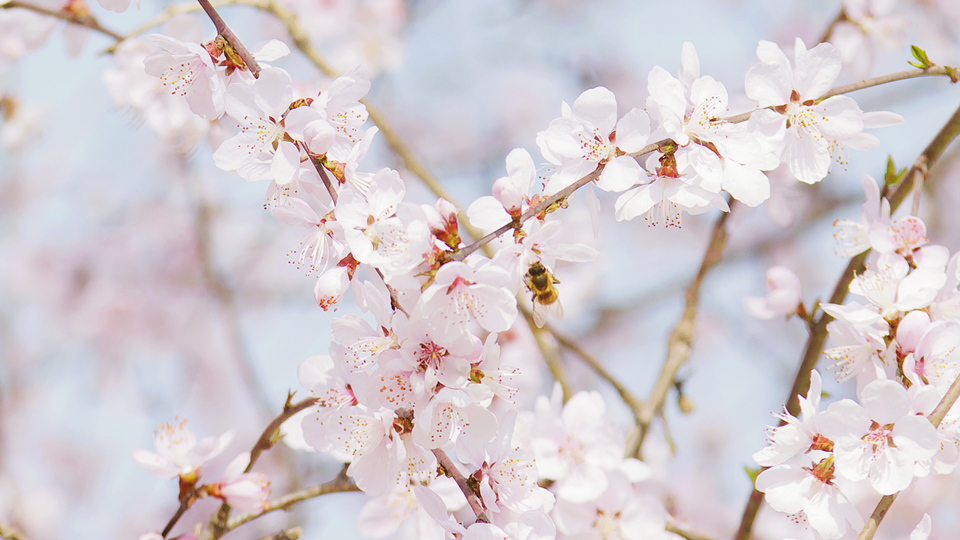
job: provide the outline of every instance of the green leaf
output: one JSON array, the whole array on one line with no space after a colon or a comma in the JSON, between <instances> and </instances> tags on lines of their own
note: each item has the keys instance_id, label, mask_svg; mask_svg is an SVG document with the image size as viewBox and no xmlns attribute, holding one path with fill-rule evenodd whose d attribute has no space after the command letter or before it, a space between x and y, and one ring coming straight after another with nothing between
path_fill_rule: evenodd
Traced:
<instances>
[{"instance_id":1,"label":"green leaf","mask_svg":"<svg viewBox=\"0 0 960 540\"><path fill-rule=\"evenodd\" d=\"M912 62L908 62L910 65L920 69L927 69L935 65L929 61L927 54L924 50L914 45L911 45L911 52L913 56L918 62L916 63Z\"/></svg>"},{"instance_id":2,"label":"green leaf","mask_svg":"<svg viewBox=\"0 0 960 540\"><path fill-rule=\"evenodd\" d=\"M755 484L757 477L763 469L759 467L753 468L746 466L745 465L744 469L750 479L752 484Z\"/></svg>"}]
</instances>

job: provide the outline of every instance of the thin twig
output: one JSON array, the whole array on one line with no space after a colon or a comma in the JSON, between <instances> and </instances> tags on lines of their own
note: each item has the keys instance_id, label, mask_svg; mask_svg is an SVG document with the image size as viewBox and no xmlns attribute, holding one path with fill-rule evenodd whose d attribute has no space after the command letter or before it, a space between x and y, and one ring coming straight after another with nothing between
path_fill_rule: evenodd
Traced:
<instances>
[{"instance_id":1,"label":"thin twig","mask_svg":"<svg viewBox=\"0 0 960 540\"><path fill-rule=\"evenodd\" d=\"M269 423L256 442L251 450L250 462L244 472L249 472L263 451L272 447L276 440L281 424L297 413L312 406L316 403L316 398L307 398L294 404L289 402L294 394L290 393L281 413ZM220 507L208 526L211 539L216 540L229 531L228 522L230 507L225 501Z\"/></svg>"},{"instance_id":2,"label":"thin twig","mask_svg":"<svg viewBox=\"0 0 960 540\"><path fill-rule=\"evenodd\" d=\"M819 39L818 43L830 42L835 27L840 23L849 20L846 13L845 9L841 8L839 12L829 24Z\"/></svg>"},{"instance_id":3,"label":"thin twig","mask_svg":"<svg viewBox=\"0 0 960 540\"><path fill-rule=\"evenodd\" d=\"M477 518L477 522L490 523L485 514L482 503L469 485L466 479L448 455L442 449L438 448L433 450L434 455L436 456L440 465L449 477L453 478L457 484Z\"/></svg>"},{"instance_id":4,"label":"thin twig","mask_svg":"<svg viewBox=\"0 0 960 540\"><path fill-rule=\"evenodd\" d=\"M833 88L813 101L819 103L831 97L896 81L929 76L942 76L953 77L951 70L944 66L935 66L931 68L908 70L863 80ZM720 119L728 122L735 123L747 121L755 110Z\"/></svg>"},{"instance_id":5,"label":"thin twig","mask_svg":"<svg viewBox=\"0 0 960 540\"><path fill-rule=\"evenodd\" d=\"M668 520L665 529L666 531L680 536L686 540L714 540L709 537L695 532L694 532L682 527L676 522L672 520Z\"/></svg>"},{"instance_id":6,"label":"thin twig","mask_svg":"<svg viewBox=\"0 0 960 540\"><path fill-rule=\"evenodd\" d=\"M357 492L361 491L351 479L347 476L346 471L349 465L344 465L336 477L331 481L295 492L286 495L270 502L267 508L259 512L244 514L231 519L224 530L229 531L269 513L278 510L284 510L299 502L328 494L344 492Z\"/></svg>"},{"instance_id":7,"label":"thin twig","mask_svg":"<svg viewBox=\"0 0 960 540\"><path fill-rule=\"evenodd\" d=\"M547 342L544 336L545 333L555 334L547 329L540 328L536 326L532 313L524 305L519 305L520 310L529 327L546 365L555 381L560 384L563 396L563 402L565 403L573 396L573 390L563 368L562 361L554 345Z\"/></svg>"},{"instance_id":8,"label":"thin twig","mask_svg":"<svg viewBox=\"0 0 960 540\"><path fill-rule=\"evenodd\" d=\"M161 533L162 538L166 538L172 529L192 503L194 499L192 491L188 496L184 497L175 513L168 521Z\"/></svg>"},{"instance_id":9,"label":"thin twig","mask_svg":"<svg viewBox=\"0 0 960 540\"><path fill-rule=\"evenodd\" d=\"M21 8L62 20L72 24L85 27L98 32L112 38L118 42L124 39L124 36L118 33L102 27L94 16L88 13L83 15L72 13L66 10L54 11L38 6L16 0L11 0L5 4L0 5L0 8L6 9Z\"/></svg>"},{"instance_id":10,"label":"thin twig","mask_svg":"<svg viewBox=\"0 0 960 540\"><path fill-rule=\"evenodd\" d=\"M209 0L198 0L199 4L214 24L219 35L226 39L243 61L247 68L255 78L258 78L261 68L253 56L234 33L226 24Z\"/></svg>"},{"instance_id":11,"label":"thin twig","mask_svg":"<svg viewBox=\"0 0 960 540\"><path fill-rule=\"evenodd\" d=\"M610 384L617 391L624 402L631 410L636 420L639 421L639 416L642 405L642 401L638 398L618 380L603 367L598 360L581 348L576 342L553 329L554 328L548 328L560 345L568 349L581 358L581 360L594 370L599 376Z\"/></svg>"},{"instance_id":12,"label":"thin twig","mask_svg":"<svg viewBox=\"0 0 960 540\"><path fill-rule=\"evenodd\" d=\"M960 108L958 108L916 160L888 199L893 213L899 207L913 188L912 182L903 180L913 178L921 168L932 168L941 156L946 148L960 133ZM826 327L832 318L824 312L813 326L805 346L802 359L786 402L787 411L794 416L799 415L799 396L806 395L809 389L810 372L818 362L827 337ZM869 250L858 255L851 260L838 281L831 296L830 303L839 304L843 302L854 276L863 271L866 259L869 254ZM747 540L750 536L752 527L765 496L754 488L745 507L735 540ZM893 504L891 499L887 504Z\"/></svg>"},{"instance_id":13,"label":"thin twig","mask_svg":"<svg viewBox=\"0 0 960 540\"><path fill-rule=\"evenodd\" d=\"M239 373L245 384L255 398L263 419L269 418L273 408L255 370L255 361L251 356L244 338L234 292L226 283L225 279L217 272L213 258L213 252L211 236L211 223L213 210L204 202L197 207L196 220L196 232L197 246L202 275L206 286L211 292L223 311L229 337L239 369Z\"/></svg>"},{"instance_id":14,"label":"thin twig","mask_svg":"<svg viewBox=\"0 0 960 540\"><path fill-rule=\"evenodd\" d=\"M730 212L723 212L715 222L706 251L697 274L685 290L685 306L681 318L670 333L667 346L667 355L649 398L644 402L637 420L638 431L627 454L638 458L645 437L654 418L661 408L675 380L677 371L684 365L689 358L694 336L694 328L698 307L700 289L707 273L719 262L726 243L727 233L725 225L734 208L734 199L729 199Z\"/></svg>"}]
</instances>

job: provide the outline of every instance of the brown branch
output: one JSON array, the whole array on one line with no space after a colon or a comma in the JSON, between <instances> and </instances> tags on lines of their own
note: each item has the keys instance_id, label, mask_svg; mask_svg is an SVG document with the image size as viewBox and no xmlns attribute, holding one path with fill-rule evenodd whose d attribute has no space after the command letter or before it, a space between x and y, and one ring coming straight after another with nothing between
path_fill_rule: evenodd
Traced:
<instances>
[{"instance_id":1,"label":"brown branch","mask_svg":"<svg viewBox=\"0 0 960 540\"><path fill-rule=\"evenodd\" d=\"M713 540L710 537L694 532L682 527L676 522L672 520L668 520L665 527L665 531L675 534L687 540Z\"/></svg>"},{"instance_id":2,"label":"brown branch","mask_svg":"<svg viewBox=\"0 0 960 540\"><path fill-rule=\"evenodd\" d=\"M555 347L544 339L544 333L551 333L556 337L552 330L540 328L536 326L532 313L524 306L518 303L520 311L529 327L546 365L555 381L560 384L563 396L563 402L565 403L573 396L573 391L569 381L563 368L562 361Z\"/></svg>"},{"instance_id":3,"label":"brown branch","mask_svg":"<svg viewBox=\"0 0 960 540\"><path fill-rule=\"evenodd\" d=\"M645 437L654 418L660 410L671 388L673 387L677 371L689 358L694 336L694 328L698 307L700 289L707 273L719 262L726 243L727 233L725 226L726 222L734 208L735 200L730 199L730 212L723 212L718 218L714 225L709 242L698 273L685 290L685 306L681 318L670 333L667 345L667 355L649 398L644 403L640 410L637 421L638 432L626 454L638 457Z\"/></svg>"},{"instance_id":4,"label":"brown branch","mask_svg":"<svg viewBox=\"0 0 960 540\"><path fill-rule=\"evenodd\" d=\"M196 217L196 238L201 272L205 285L211 292L223 311L231 345L237 360L239 375L248 389L255 398L262 414L261 420L269 417L273 409L266 392L261 385L255 371L255 363L245 343L234 291L226 285L225 280L217 271L213 259L211 233L211 224L213 211L209 205L201 202L198 206Z\"/></svg>"},{"instance_id":5,"label":"brown branch","mask_svg":"<svg viewBox=\"0 0 960 540\"><path fill-rule=\"evenodd\" d=\"M285 510L296 503L328 494L344 492L357 492L361 491L351 479L347 476L346 471L349 465L344 465L336 477L331 481L295 492L286 495L270 502L267 508L259 512L240 515L229 521L225 528L225 533L269 513L278 510Z\"/></svg>"},{"instance_id":6,"label":"brown branch","mask_svg":"<svg viewBox=\"0 0 960 540\"><path fill-rule=\"evenodd\" d=\"M262 537L258 540L297 540L302 536L303 532L300 527L293 527L293 528L282 530L277 533Z\"/></svg>"},{"instance_id":7,"label":"brown branch","mask_svg":"<svg viewBox=\"0 0 960 540\"><path fill-rule=\"evenodd\" d=\"M899 184L888 198L893 213L898 208L913 189L913 183L904 179L911 179L922 169L932 167L942 155L947 146L960 134L960 108L958 108L916 160L909 170L903 176ZM804 353L786 404L787 411L794 416L799 415L799 395L806 395L809 390L810 371L817 365L827 337L826 325L834 319L824 312L813 325L804 349ZM843 302L854 276L864 270L864 264L870 250L858 255L851 260L838 281L831 296L830 303L839 304ZM764 498L763 494L754 489L747 502L735 540L747 540ZM892 504L892 498L884 504Z\"/></svg>"},{"instance_id":8,"label":"brown branch","mask_svg":"<svg viewBox=\"0 0 960 540\"><path fill-rule=\"evenodd\" d=\"M294 394L290 393L281 413L269 423L250 451L250 461L244 472L249 472L263 451L271 448L276 441L281 424L297 413L312 406L316 403L316 398L307 398L294 404L290 402ZM211 537L216 540L229 531L228 522L230 507L225 501L220 507L209 525Z\"/></svg>"},{"instance_id":9,"label":"brown branch","mask_svg":"<svg viewBox=\"0 0 960 540\"><path fill-rule=\"evenodd\" d=\"M839 13L838 13L825 29L818 42L819 43L829 42L832 36L833 31L838 24L849 20L845 11L842 7Z\"/></svg>"},{"instance_id":10,"label":"brown branch","mask_svg":"<svg viewBox=\"0 0 960 540\"><path fill-rule=\"evenodd\" d=\"M908 70L876 77L836 87L828 91L824 94L814 100L817 104L831 97L892 82L914 78L930 76L944 76L951 77L952 75L950 68L943 66L935 66L927 69L920 69ZM738 123L748 120L755 110L728 117L721 119L733 123Z\"/></svg>"},{"instance_id":11,"label":"brown branch","mask_svg":"<svg viewBox=\"0 0 960 540\"><path fill-rule=\"evenodd\" d=\"M185 512L191 505L194 500L194 494L192 491L188 496L184 497L175 513L168 521L161 533L162 538L166 538L169 533Z\"/></svg>"},{"instance_id":12,"label":"brown branch","mask_svg":"<svg viewBox=\"0 0 960 540\"><path fill-rule=\"evenodd\" d=\"M574 353L603 379L609 383L617 391L624 402L630 409L633 414L636 421L639 423L640 413L643 403L618 380L603 367L598 360L581 348L576 342L553 329L548 327L550 331L559 344Z\"/></svg>"},{"instance_id":13,"label":"brown branch","mask_svg":"<svg viewBox=\"0 0 960 540\"><path fill-rule=\"evenodd\" d=\"M261 70L260 66L252 55L235 34L226 24L209 0L198 0L199 4L214 24L219 35L227 40L243 61L246 66L254 77L258 78Z\"/></svg>"},{"instance_id":14,"label":"brown branch","mask_svg":"<svg viewBox=\"0 0 960 540\"><path fill-rule=\"evenodd\" d=\"M105 35L113 39L118 42L125 38L121 34L105 28L99 24L98 20L89 13L82 15L70 12L66 10L55 11L17 0L11 0L5 4L0 5L1 9L23 8L41 14L65 21L71 24L85 27Z\"/></svg>"},{"instance_id":15,"label":"brown branch","mask_svg":"<svg viewBox=\"0 0 960 540\"><path fill-rule=\"evenodd\" d=\"M468 484L466 479L447 454L441 449L438 448L433 450L434 455L436 456L440 465L446 473L446 475L454 479L463 494L466 498L469 505L477 517L476 521L479 522L489 523L489 520L486 516L483 508L483 504Z\"/></svg>"}]
</instances>

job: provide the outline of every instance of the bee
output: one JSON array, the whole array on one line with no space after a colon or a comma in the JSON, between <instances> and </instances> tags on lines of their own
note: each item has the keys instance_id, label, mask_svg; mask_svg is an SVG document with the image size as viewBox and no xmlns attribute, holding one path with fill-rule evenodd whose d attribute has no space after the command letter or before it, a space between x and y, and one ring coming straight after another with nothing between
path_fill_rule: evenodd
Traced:
<instances>
[{"instance_id":1,"label":"bee","mask_svg":"<svg viewBox=\"0 0 960 540\"><path fill-rule=\"evenodd\" d=\"M553 276L540 261L531 264L524 277L524 281L529 290L533 293L532 297L534 321L538 328L542 328L546 322L548 315L559 319L563 314L557 291L553 284L561 282Z\"/></svg>"}]
</instances>

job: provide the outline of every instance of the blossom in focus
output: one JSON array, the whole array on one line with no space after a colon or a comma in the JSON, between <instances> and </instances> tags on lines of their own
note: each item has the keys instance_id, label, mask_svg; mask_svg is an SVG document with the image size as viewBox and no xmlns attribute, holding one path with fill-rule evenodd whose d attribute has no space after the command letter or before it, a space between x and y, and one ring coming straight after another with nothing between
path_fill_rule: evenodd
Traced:
<instances>
[{"instance_id":1,"label":"blossom in focus","mask_svg":"<svg viewBox=\"0 0 960 540\"><path fill-rule=\"evenodd\" d=\"M643 110L634 108L617 122L617 105L615 95L605 87L597 87L583 92L575 101L572 107L563 103L561 118L553 120L545 131L538 133L537 142L545 159L558 167L547 182L543 193L550 195L560 191L582 177L594 171L600 164L605 164L604 169L596 180L597 187L607 191L623 191L638 182L644 173L634 158L626 155L640 150L646 145L650 131L649 118Z\"/></svg>"},{"instance_id":2,"label":"blossom in focus","mask_svg":"<svg viewBox=\"0 0 960 540\"><path fill-rule=\"evenodd\" d=\"M723 178L722 187L738 200L750 206L757 206L771 196L769 181L763 171L776 168L780 161L771 153L763 150L757 137L747 129L747 125L731 123L720 119L727 114L728 94L723 84L708 76L701 77L698 56L692 43L685 42L682 49L680 70L676 79L660 66L655 66L647 78L649 95L646 104L652 118L659 123L659 128L650 137L659 140L661 131L681 147L678 153L691 152L690 160L700 176L709 177L718 175Z\"/></svg>"},{"instance_id":3,"label":"blossom in focus","mask_svg":"<svg viewBox=\"0 0 960 540\"><path fill-rule=\"evenodd\" d=\"M692 160L696 157L686 152L670 152L664 153L652 152L646 162L645 182L623 193L615 202L615 216L618 221L630 220L643 215L651 227L663 223L667 226L681 227L681 212L697 215L715 207L723 211L729 211L729 207L723 197L719 195L722 184L722 175L720 169L706 168L707 175L696 169Z\"/></svg>"},{"instance_id":4,"label":"blossom in focus","mask_svg":"<svg viewBox=\"0 0 960 540\"><path fill-rule=\"evenodd\" d=\"M186 419L174 424L161 424L155 434L155 453L140 449L132 451L132 457L137 464L147 469L149 473L156 477L165 479L179 477L190 484L200 477L202 466L220 454L233 439L235 433L231 430L218 437L206 437L198 441L195 435L186 425Z\"/></svg>"},{"instance_id":5,"label":"blossom in focus","mask_svg":"<svg viewBox=\"0 0 960 540\"><path fill-rule=\"evenodd\" d=\"M834 484L834 466L832 457L827 457L811 468L785 464L775 466L760 473L755 482L756 489L766 495L765 500L774 509L780 512L805 516L812 529L823 538L834 540L844 537L851 529L858 530L863 526L863 519L850 501Z\"/></svg>"},{"instance_id":6,"label":"blossom in focus","mask_svg":"<svg viewBox=\"0 0 960 540\"><path fill-rule=\"evenodd\" d=\"M765 283L768 293L765 297L748 297L743 300L744 307L748 314L759 319L768 320L778 316L784 316L788 317L798 312L798 309L802 308L802 294L800 281L794 272L784 266L775 266L767 270Z\"/></svg>"},{"instance_id":7,"label":"blossom in focus","mask_svg":"<svg viewBox=\"0 0 960 540\"><path fill-rule=\"evenodd\" d=\"M822 43L808 50L800 38L796 38L793 64L775 43L762 40L756 49L760 63L749 69L745 79L745 93L763 109L754 112L749 121L750 130L773 134L773 139L778 141L777 153L798 180L812 184L820 181L828 174L833 156L840 157L843 144L858 149L872 148L879 142L876 138L862 133L864 127L879 127L901 123L904 119L892 113L864 113L852 98L838 94L817 103L818 98L827 92L840 73L841 63L839 51L830 43Z\"/></svg>"},{"instance_id":8,"label":"blossom in focus","mask_svg":"<svg viewBox=\"0 0 960 540\"><path fill-rule=\"evenodd\" d=\"M227 171L236 171L243 178L249 181L272 180L281 186L290 183L295 177L300 167L300 151L295 144L283 139L285 131L283 117L292 101L292 80L287 72L278 68L264 67L256 81L250 84L235 84L230 86L225 98L226 113L239 123L240 132L222 143L213 155L214 162L220 168Z\"/></svg>"},{"instance_id":9,"label":"blossom in focus","mask_svg":"<svg viewBox=\"0 0 960 540\"><path fill-rule=\"evenodd\" d=\"M147 74L159 78L171 93L185 97L192 112L207 120L218 119L224 112L224 95L226 91L225 82L217 71L215 60L204 46L196 43L186 42L161 34L146 35L146 40L161 48L144 59L144 67Z\"/></svg>"},{"instance_id":10,"label":"blossom in focus","mask_svg":"<svg viewBox=\"0 0 960 540\"><path fill-rule=\"evenodd\" d=\"M913 480L918 463L930 459L936 452L940 444L936 429L927 418L914 414L911 410L911 401L906 389L898 382L880 379L872 382L863 389L860 395L861 406L854 403L847 409L844 422L849 431L845 436L835 438L834 454L837 473L853 482L869 478L872 487L881 494L889 495L905 489Z\"/></svg>"}]
</instances>

